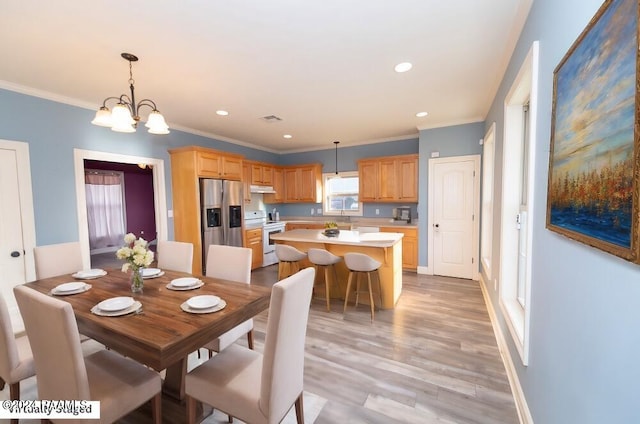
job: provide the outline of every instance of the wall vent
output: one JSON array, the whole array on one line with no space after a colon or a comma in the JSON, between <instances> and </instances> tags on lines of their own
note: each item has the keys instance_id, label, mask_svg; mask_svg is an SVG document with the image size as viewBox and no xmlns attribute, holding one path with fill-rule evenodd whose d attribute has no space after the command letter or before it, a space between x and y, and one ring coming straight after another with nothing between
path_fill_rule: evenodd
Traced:
<instances>
[{"instance_id":1,"label":"wall vent","mask_svg":"<svg viewBox=\"0 0 640 424\"><path fill-rule=\"evenodd\" d=\"M259 118L266 122L271 123L282 121L282 118L279 117L274 115L270 115Z\"/></svg>"}]
</instances>

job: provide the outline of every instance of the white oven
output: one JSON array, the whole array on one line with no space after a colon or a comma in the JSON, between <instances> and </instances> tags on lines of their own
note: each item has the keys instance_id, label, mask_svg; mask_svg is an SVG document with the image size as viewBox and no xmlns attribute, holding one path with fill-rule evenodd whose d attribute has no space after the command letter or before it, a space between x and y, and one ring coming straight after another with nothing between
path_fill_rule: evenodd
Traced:
<instances>
[{"instance_id":1,"label":"white oven","mask_svg":"<svg viewBox=\"0 0 640 424\"><path fill-rule=\"evenodd\" d=\"M266 222L263 227L263 267L266 266L278 263L278 259L275 253L275 241L272 240L270 236L274 234L284 232L286 224L283 222Z\"/></svg>"}]
</instances>

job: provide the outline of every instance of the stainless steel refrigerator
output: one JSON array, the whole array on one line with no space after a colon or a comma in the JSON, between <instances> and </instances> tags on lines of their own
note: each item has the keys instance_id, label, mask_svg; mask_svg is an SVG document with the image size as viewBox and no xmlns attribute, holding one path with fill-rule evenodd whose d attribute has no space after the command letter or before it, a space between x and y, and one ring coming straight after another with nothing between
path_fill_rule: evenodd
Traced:
<instances>
[{"instance_id":1,"label":"stainless steel refrigerator","mask_svg":"<svg viewBox=\"0 0 640 424\"><path fill-rule=\"evenodd\" d=\"M236 181L209 179L200 179L200 197L202 224L202 253L203 275L206 271L206 262L209 245L214 244L221 245L242 246L243 242L242 231L242 222L243 186L241 182Z\"/></svg>"}]
</instances>

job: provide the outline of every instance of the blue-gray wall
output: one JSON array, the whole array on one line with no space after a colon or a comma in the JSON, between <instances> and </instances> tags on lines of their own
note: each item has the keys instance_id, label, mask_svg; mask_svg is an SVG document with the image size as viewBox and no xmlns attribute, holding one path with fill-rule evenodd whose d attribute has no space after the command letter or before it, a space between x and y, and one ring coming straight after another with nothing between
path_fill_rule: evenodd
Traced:
<instances>
[{"instance_id":1,"label":"blue-gray wall","mask_svg":"<svg viewBox=\"0 0 640 424\"><path fill-rule=\"evenodd\" d=\"M550 143L553 78L554 69L601 5L602 0L535 0L525 27L486 120L486 130L492 122L496 122L496 145L495 204L493 270L499 270L499 225L501 202L501 166L503 158L504 100L533 42L540 40L539 92L536 148L534 226L533 236L529 366L523 367L514 345L509 342L509 351L514 363L534 422L548 424L587 423L639 423L640 367L637 360L640 349L640 267L547 230L545 226L547 180ZM510 341L510 334L499 306L498 293L490 283L488 289L504 336Z\"/></svg>"}]
</instances>

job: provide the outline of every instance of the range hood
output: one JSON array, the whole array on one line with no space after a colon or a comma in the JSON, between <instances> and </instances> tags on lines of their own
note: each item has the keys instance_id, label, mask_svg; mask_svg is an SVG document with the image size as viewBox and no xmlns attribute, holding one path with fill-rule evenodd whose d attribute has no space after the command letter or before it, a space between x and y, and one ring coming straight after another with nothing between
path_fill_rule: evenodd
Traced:
<instances>
[{"instance_id":1,"label":"range hood","mask_svg":"<svg viewBox=\"0 0 640 424\"><path fill-rule=\"evenodd\" d=\"M276 193L276 192L272 186L271 186L250 185L250 192L253 193L269 193L273 194Z\"/></svg>"}]
</instances>

